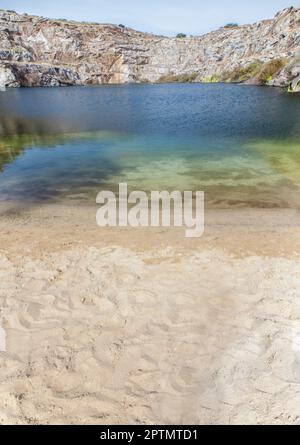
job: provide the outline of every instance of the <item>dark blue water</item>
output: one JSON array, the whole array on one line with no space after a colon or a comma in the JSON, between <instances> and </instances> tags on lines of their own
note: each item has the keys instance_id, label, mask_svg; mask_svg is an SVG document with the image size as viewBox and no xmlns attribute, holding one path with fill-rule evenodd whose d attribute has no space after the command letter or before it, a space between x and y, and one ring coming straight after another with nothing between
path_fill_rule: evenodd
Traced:
<instances>
[{"instance_id":1,"label":"dark blue water","mask_svg":"<svg viewBox=\"0 0 300 445\"><path fill-rule=\"evenodd\" d=\"M219 207L237 206L268 207L298 207L300 178L300 98L271 88L236 85L206 84L168 84L59 88L16 89L0 93L0 200L34 201L81 200L94 202L97 192L105 188L115 190L119 182L128 182L130 189L149 190L205 190L207 205Z\"/></svg>"}]
</instances>

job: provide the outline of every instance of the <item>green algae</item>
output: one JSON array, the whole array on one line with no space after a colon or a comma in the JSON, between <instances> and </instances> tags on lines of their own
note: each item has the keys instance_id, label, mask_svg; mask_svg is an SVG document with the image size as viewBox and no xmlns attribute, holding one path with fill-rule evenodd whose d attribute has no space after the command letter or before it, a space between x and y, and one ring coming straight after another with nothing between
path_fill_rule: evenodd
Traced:
<instances>
[{"instance_id":1,"label":"green algae","mask_svg":"<svg viewBox=\"0 0 300 445\"><path fill-rule=\"evenodd\" d=\"M284 178L292 182L295 186L300 186L300 142L295 140L263 140L261 141L256 141L249 144L248 147L253 150L263 159L268 162L273 171L279 174Z\"/></svg>"},{"instance_id":2,"label":"green algae","mask_svg":"<svg viewBox=\"0 0 300 445\"><path fill-rule=\"evenodd\" d=\"M25 149L37 147L53 147L66 144L70 142L82 142L90 140L96 141L117 140L126 138L126 135L105 131L99 131L95 132L66 133L60 134L19 134L4 136L0 137L0 172L4 170L5 165L12 163L15 159L23 153Z\"/></svg>"}]
</instances>

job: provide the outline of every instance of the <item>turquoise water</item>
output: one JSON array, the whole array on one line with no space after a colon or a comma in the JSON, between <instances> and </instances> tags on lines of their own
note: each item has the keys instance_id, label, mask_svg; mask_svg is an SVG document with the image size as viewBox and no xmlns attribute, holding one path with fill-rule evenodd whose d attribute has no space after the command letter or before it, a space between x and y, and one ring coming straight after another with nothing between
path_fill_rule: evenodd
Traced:
<instances>
[{"instance_id":1,"label":"turquoise water","mask_svg":"<svg viewBox=\"0 0 300 445\"><path fill-rule=\"evenodd\" d=\"M37 202L52 201L95 201L96 194L103 189L116 190L119 182L127 182L130 189L148 190L205 190L206 204L213 207L300 207L300 98L271 88L236 85L167 84L87 87L19 89L0 92L0 200Z\"/></svg>"}]
</instances>

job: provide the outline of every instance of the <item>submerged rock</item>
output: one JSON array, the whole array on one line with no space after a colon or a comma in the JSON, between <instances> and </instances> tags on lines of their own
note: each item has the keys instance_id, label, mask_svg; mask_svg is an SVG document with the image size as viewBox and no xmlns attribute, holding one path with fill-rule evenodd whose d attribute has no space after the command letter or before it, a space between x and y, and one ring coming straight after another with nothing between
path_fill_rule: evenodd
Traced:
<instances>
[{"instance_id":1,"label":"submerged rock","mask_svg":"<svg viewBox=\"0 0 300 445\"><path fill-rule=\"evenodd\" d=\"M128 28L113 25L73 22L75 21L53 20L7 11L0 11L0 87L77 85L136 82L156 82L162 79L187 79L195 81L207 81L207 79L221 79L224 72L230 72L247 67L252 63L265 63L273 59L283 58L293 61L300 48L300 8L291 8L284 10L276 15L274 19L261 21L252 25L226 27L199 37L170 38L138 32ZM274 85L290 85L292 73L282 72L270 82Z\"/></svg>"}]
</instances>

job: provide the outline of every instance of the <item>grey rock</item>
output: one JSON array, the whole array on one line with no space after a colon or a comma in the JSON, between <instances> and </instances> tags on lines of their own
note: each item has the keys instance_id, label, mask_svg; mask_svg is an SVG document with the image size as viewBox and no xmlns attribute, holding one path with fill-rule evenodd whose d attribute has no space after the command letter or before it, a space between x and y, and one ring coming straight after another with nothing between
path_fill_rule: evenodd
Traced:
<instances>
[{"instance_id":1,"label":"grey rock","mask_svg":"<svg viewBox=\"0 0 300 445\"><path fill-rule=\"evenodd\" d=\"M291 84L291 88L293 92L300 92L300 75L294 79Z\"/></svg>"},{"instance_id":2,"label":"grey rock","mask_svg":"<svg viewBox=\"0 0 300 445\"><path fill-rule=\"evenodd\" d=\"M114 25L82 23L72 21L50 20L39 17L0 10L0 86L34 86L79 85L110 83L143 82L157 82L161 76L170 75L197 74L196 81L202 81L212 76L219 76L225 71L231 71L238 67L244 67L255 60L265 62L275 58L289 58L292 63L300 49L300 8L288 8L278 13L273 20L264 20L255 24L232 28L223 28L202 36L179 39L159 36L138 32L128 28L124 29ZM271 82L275 86L287 86L293 81L293 71L283 71ZM294 77L298 76L297 70Z\"/></svg>"}]
</instances>

